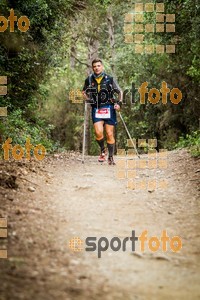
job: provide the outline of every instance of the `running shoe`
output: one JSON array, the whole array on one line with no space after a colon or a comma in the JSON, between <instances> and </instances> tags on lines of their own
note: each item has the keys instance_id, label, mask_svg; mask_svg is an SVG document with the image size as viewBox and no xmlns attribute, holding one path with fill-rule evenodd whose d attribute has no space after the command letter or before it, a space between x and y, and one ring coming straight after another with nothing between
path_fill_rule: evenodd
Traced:
<instances>
[{"instance_id":1,"label":"running shoe","mask_svg":"<svg viewBox=\"0 0 200 300\"><path fill-rule=\"evenodd\" d=\"M99 157L98 160L100 162L104 162L106 159L106 153L104 152L102 152Z\"/></svg>"},{"instance_id":2,"label":"running shoe","mask_svg":"<svg viewBox=\"0 0 200 300\"><path fill-rule=\"evenodd\" d=\"M111 165L116 165L116 163L114 161L113 156L109 157L108 158L108 164Z\"/></svg>"}]
</instances>

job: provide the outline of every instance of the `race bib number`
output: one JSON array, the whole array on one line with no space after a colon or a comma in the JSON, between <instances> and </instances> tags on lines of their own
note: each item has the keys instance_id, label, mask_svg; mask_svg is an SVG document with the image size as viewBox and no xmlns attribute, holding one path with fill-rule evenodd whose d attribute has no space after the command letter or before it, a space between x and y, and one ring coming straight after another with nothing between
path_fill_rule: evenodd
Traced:
<instances>
[{"instance_id":1,"label":"race bib number","mask_svg":"<svg viewBox=\"0 0 200 300\"><path fill-rule=\"evenodd\" d=\"M99 108L101 109L96 109L95 116L96 118L107 119L111 118L111 115L110 108Z\"/></svg>"}]
</instances>

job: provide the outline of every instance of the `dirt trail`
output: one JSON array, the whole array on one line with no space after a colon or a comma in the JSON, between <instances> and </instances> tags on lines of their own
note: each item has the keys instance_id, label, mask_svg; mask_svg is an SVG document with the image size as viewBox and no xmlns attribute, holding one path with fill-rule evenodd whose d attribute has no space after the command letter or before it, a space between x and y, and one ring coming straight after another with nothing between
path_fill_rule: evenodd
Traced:
<instances>
[{"instance_id":1,"label":"dirt trail","mask_svg":"<svg viewBox=\"0 0 200 300\"><path fill-rule=\"evenodd\" d=\"M116 178L116 166L98 165L95 157L87 157L85 165L81 164L80 158L76 156L67 157L59 155L53 158L47 158L35 167L20 166L20 171L24 180L18 178L19 189L8 193L7 189L1 189L1 204L0 217L8 216L8 260L0 260L0 300L40 300L97 299L110 300L114 299L139 300L166 300L170 299L193 300L200 299L200 287L199 283L200 275L200 201L198 188L200 169L200 160L190 158L186 151L174 151L169 153L167 170L140 170L138 177L151 179L155 176L160 179L167 179L168 185L167 189L143 190L127 190L125 181ZM136 245L136 252L131 251L131 243L127 241L127 250L115 252L110 249L102 253L102 258L97 258L97 251L93 252L86 251L74 252L69 248L69 242L72 238L77 237L84 241L88 237L106 237L109 241L114 237L119 237L121 241L126 237L130 237L133 229L138 237L146 229L148 238L154 236L161 237L162 230L166 230L169 237L178 236L182 238L183 248L177 253L170 251L169 246L167 252L158 251L153 253L145 246L145 253L140 251L139 241ZM31 192L29 187L34 187L35 191Z\"/></svg>"}]
</instances>

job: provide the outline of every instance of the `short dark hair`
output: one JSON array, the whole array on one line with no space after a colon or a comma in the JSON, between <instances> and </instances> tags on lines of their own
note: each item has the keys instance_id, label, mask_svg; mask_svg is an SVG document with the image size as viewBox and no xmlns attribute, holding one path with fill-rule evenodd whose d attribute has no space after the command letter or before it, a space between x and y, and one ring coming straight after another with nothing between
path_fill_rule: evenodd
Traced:
<instances>
[{"instance_id":1,"label":"short dark hair","mask_svg":"<svg viewBox=\"0 0 200 300\"><path fill-rule=\"evenodd\" d=\"M92 62L92 67L94 63L101 62L99 63L103 64L101 59L99 58L95 58Z\"/></svg>"}]
</instances>

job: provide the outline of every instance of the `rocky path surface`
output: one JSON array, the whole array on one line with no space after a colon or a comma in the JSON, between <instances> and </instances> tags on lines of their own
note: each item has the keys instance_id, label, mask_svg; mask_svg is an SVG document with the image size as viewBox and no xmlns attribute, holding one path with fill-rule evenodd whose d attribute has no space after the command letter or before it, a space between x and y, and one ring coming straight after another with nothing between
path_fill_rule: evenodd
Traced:
<instances>
[{"instance_id":1,"label":"rocky path surface","mask_svg":"<svg viewBox=\"0 0 200 300\"><path fill-rule=\"evenodd\" d=\"M2 163L0 194L1 198L0 217L8 217L8 240L1 240L1 247L8 247L8 259L0 259L0 300L50 300L97 299L110 300L114 299L139 300L195 300L200 299L200 220L200 202L199 191L200 160L191 158L186 151L174 151L169 153L167 169L150 171L145 169L140 169L136 175L140 178L167 180L168 184L166 188L127 189L125 180L118 179L116 166L100 165L96 162L96 157L87 157L85 164L81 164L80 158L75 155L56 155L41 162L21 163L10 163L10 167ZM152 236L160 238L163 230L166 230L169 237L179 236L182 241L182 249L177 252L171 251L169 243L166 253L160 248L155 252L149 251L148 242ZM124 238L131 237L133 229L136 236L140 236L142 232L147 231L147 239L144 252L141 251L139 240L135 244L136 250L132 251L132 244L129 238L126 244L126 251L122 251L122 247L117 251L111 250L111 240L115 237L123 243ZM95 237L96 251L85 251L87 237ZM74 242L73 238L80 238L80 245L75 244L75 251L69 247L69 242ZM102 237L108 240L108 250L100 252L100 247L105 247ZM112 248L116 248L119 242L115 241Z\"/></svg>"}]
</instances>

